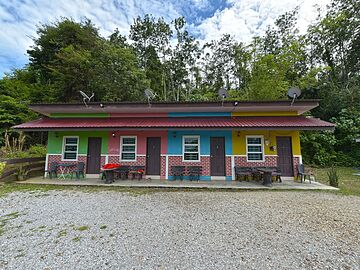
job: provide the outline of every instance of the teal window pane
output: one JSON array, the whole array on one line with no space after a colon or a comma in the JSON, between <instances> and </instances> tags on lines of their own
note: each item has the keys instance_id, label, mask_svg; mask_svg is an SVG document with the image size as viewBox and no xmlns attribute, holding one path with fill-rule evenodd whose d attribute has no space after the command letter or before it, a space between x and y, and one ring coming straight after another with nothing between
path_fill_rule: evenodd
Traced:
<instances>
[{"instance_id":1,"label":"teal window pane","mask_svg":"<svg viewBox=\"0 0 360 270\"><path fill-rule=\"evenodd\" d=\"M184 160L190 161L195 160L195 161L199 160L199 154L197 153L185 153L184 156Z\"/></svg>"},{"instance_id":2,"label":"teal window pane","mask_svg":"<svg viewBox=\"0 0 360 270\"><path fill-rule=\"evenodd\" d=\"M64 154L64 159L75 160L76 160L76 153L66 152Z\"/></svg>"},{"instance_id":3,"label":"teal window pane","mask_svg":"<svg viewBox=\"0 0 360 270\"><path fill-rule=\"evenodd\" d=\"M74 137L75 138L65 138L65 144L77 144L78 138Z\"/></svg>"},{"instance_id":4,"label":"teal window pane","mask_svg":"<svg viewBox=\"0 0 360 270\"><path fill-rule=\"evenodd\" d=\"M196 137L187 137L185 138L184 139L184 143L187 144L198 144L198 138Z\"/></svg>"},{"instance_id":5,"label":"teal window pane","mask_svg":"<svg viewBox=\"0 0 360 270\"><path fill-rule=\"evenodd\" d=\"M248 152L262 152L262 147L260 146L248 146Z\"/></svg>"},{"instance_id":6,"label":"teal window pane","mask_svg":"<svg viewBox=\"0 0 360 270\"><path fill-rule=\"evenodd\" d=\"M135 144L136 140L135 138L123 138L122 141L123 139L123 144Z\"/></svg>"},{"instance_id":7,"label":"teal window pane","mask_svg":"<svg viewBox=\"0 0 360 270\"><path fill-rule=\"evenodd\" d=\"M261 137L256 137L252 138L247 138L248 145L249 144L261 144Z\"/></svg>"},{"instance_id":8,"label":"teal window pane","mask_svg":"<svg viewBox=\"0 0 360 270\"><path fill-rule=\"evenodd\" d=\"M198 152L198 146L193 146L185 145L185 152Z\"/></svg>"},{"instance_id":9,"label":"teal window pane","mask_svg":"<svg viewBox=\"0 0 360 270\"><path fill-rule=\"evenodd\" d=\"M122 151L127 152L135 152L135 145L123 145L122 147Z\"/></svg>"},{"instance_id":10,"label":"teal window pane","mask_svg":"<svg viewBox=\"0 0 360 270\"><path fill-rule=\"evenodd\" d=\"M122 153L121 159L124 160L135 160L135 153Z\"/></svg>"},{"instance_id":11,"label":"teal window pane","mask_svg":"<svg viewBox=\"0 0 360 270\"><path fill-rule=\"evenodd\" d=\"M71 151L69 152L73 151L71 152L77 152L77 145L66 145L65 147L65 151Z\"/></svg>"},{"instance_id":12,"label":"teal window pane","mask_svg":"<svg viewBox=\"0 0 360 270\"><path fill-rule=\"evenodd\" d=\"M259 161L263 160L263 155L260 153L249 153L248 156L248 160L254 161L261 160Z\"/></svg>"}]
</instances>

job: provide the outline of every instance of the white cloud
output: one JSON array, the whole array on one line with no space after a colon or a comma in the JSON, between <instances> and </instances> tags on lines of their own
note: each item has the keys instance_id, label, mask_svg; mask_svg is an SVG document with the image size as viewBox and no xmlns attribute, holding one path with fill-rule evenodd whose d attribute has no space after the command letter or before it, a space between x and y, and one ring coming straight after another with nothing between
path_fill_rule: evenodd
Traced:
<instances>
[{"instance_id":1,"label":"white cloud","mask_svg":"<svg viewBox=\"0 0 360 270\"><path fill-rule=\"evenodd\" d=\"M164 18L168 21L180 15L171 3L165 4L160 0L148 0L144 1L128 0L100 0L89 0L79 1L69 0L57 1L39 0L35 1L27 0L17 1L0 1L0 78L4 71L9 71L13 67L20 67L27 62L26 51L32 43L31 36L36 36L36 27L40 24L52 22L58 20L62 17L70 17L76 20L81 20L85 18L91 19L98 28L103 36L107 36L111 34L115 28L118 28L122 34L128 34L130 25L135 17L149 13Z\"/></svg>"},{"instance_id":2,"label":"white cloud","mask_svg":"<svg viewBox=\"0 0 360 270\"><path fill-rule=\"evenodd\" d=\"M107 36L117 27L122 34L128 34L130 25L135 17L150 14L164 18L169 22L173 19L182 15L191 18L194 23L189 26L192 32L198 34L200 39L205 40L218 39L224 32L234 35L236 39L243 41L249 41L253 35L258 35L264 32L268 24L272 24L275 18L286 11L293 9L297 5L301 5L299 20L299 26L301 30L305 30L309 23L315 16L312 0L227 0L227 7L222 10L218 9L213 15L213 10L222 4L209 0L169 0L165 2L161 0L85 0L81 1L67 0L58 1L40 0L16 0L10 1L0 0L0 78L4 71L8 71L13 67L20 67L27 62L26 51L32 43L31 36L36 36L36 29L39 24L53 22L63 17L70 17L76 20L87 18L91 19L99 28L102 35ZM324 6L329 0L316 1L320 6ZM203 19L206 14L211 17Z\"/></svg>"},{"instance_id":3,"label":"white cloud","mask_svg":"<svg viewBox=\"0 0 360 270\"><path fill-rule=\"evenodd\" d=\"M205 19L197 28L203 39L207 40L216 39L225 33L229 33L239 40L245 42L249 41L253 36L263 34L268 26L273 24L277 17L282 14L293 9L298 6L300 7L299 13L298 24L299 29L302 33L306 31L307 27L316 17L316 9L312 0L284 0L280 1L272 0L227 0L231 6L217 12L210 18ZM324 7L330 0L321 0L316 2L320 7Z\"/></svg>"}]
</instances>

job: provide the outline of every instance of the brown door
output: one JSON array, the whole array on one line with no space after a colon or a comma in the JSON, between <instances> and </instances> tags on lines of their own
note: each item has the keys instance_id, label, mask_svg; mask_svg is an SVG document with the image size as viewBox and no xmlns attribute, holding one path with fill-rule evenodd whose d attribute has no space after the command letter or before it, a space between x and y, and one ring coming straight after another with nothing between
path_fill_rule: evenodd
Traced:
<instances>
[{"instance_id":1,"label":"brown door","mask_svg":"<svg viewBox=\"0 0 360 270\"><path fill-rule=\"evenodd\" d=\"M281 171L283 176L294 176L293 171L293 163L292 148L291 137L286 136L279 136L281 137L276 137L277 145L277 154L278 156L277 161L278 167L279 167Z\"/></svg>"},{"instance_id":2,"label":"brown door","mask_svg":"<svg viewBox=\"0 0 360 270\"><path fill-rule=\"evenodd\" d=\"M98 137L89 137L88 140L87 164L86 173L89 174L96 174L100 173L101 159L101 145L102 139Z\"/></svg>"},{"instance_id":3,"label":"brown door","mask_svg":"<svg viewBox=\"0 0 360 270\"><path fill-rule=\"evenodd\" d=\"M161 138L159 137L148 137L147 140L147 145L146 166L146 174L149 175L160 175L161 146Z\"/></svg>"},{"instance_id":4,"label":"brown door","mask_svg":"<svg viewBox=\"0 0 360 270\"><path fill-rule=\"evenodd\" d=\"M225 138L223 137L211 137L210 140L210 166L211 176L225 176Z\"/></svg>"}]
</instances>

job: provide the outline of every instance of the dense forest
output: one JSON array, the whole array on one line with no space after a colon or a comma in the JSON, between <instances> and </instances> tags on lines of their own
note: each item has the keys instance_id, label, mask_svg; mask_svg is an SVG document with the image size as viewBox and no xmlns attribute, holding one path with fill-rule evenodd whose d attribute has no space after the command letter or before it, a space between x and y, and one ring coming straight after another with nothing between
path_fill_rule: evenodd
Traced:
<instances>
[{"instance_id":1,"label":"dense forest","mask_svg":"<svg viewBox=\"0 0 360 270\"><path fill-rule=\"evenodd\" d=\"M122 36L117 29L108 37L102 37L99 33L99 29L89 20L78 22L68 18L63 18L55 23L41 25L37 30L37 36L33 38L34 44L28 49L29 63L23 68L14 70L0 79L0 147L4 142L5 130L16 136L11 130L11 126L38 117L27 109L28 103L45 102L80 102L79 90L95 94L95 101L132 101L145 100L144 89L149 88L155 93L157 101L189 101L214 100L218 98L217 91L223 87L229 91L231 99L242 100L263 100L286 99L286 94L289 87L296 86L303 90L301 98L322 99L320 107L312 111L313 116L336 123L337 127L334 133L328 132L303 132L302 137L303 154L305 162L325 166L333 164L344 165L357 165L360 161L360 145L354 141L360 136L360 1L352 0L333 0L324 12L320 10L317 20L311 24L305 34L299 34L297 27L298 9L285 13L276 20L274 26L268 28L264 35L255 37L247 44L238 41L229 35L223 35L220 39L202 44L189 33L185 19L180 17L169 23L162 18L156 18L151 15L135 18L130 28L129 36ZM38 138L28 140L34 143L38 142Z\"/></svg>"}]
</instances>

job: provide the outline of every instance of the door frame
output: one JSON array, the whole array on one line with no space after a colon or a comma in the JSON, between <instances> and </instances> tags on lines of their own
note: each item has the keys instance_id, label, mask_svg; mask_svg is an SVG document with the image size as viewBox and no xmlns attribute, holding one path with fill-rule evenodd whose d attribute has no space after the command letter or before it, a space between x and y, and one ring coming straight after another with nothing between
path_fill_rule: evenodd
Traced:
<instances>
[{"instance_id":1,"label":"door frame","mask_svg":"<svg viewBox=\"0 0 360 270\"><path fill-rule=\"evenodd\" d=\"M219 177L222 178L222 177L226 178L226 148L225 150L226 144L226 140L225 136L210 136L210 174L211 178L215 178ZM222 175L213 175L212 160L212 138L221 138L223 143L223 158L224 162L223 173Z\"/></svg>"},{"instance_id":2,"label":"door frame","mask_svg":"<svg viewBox=\"0 0 360 270\"><path fill-rule=\"evenodd\" d=\"M146 137L146 171L146 175L159 176L160 178L161 174L161 137L159 136L157 137ZM148 167L149 169L148 163L150 159L149 156L149 142L148 144L150 138L158 138L159 140L159 173L157 174L148 174Z\"/></svg>"},{"instance_id":3,"label":"door frame","mask_svg":"<svg viewBox=\"0 0 360 270\"><path fill-rule=\"evenodd\" d=\"M101 163L101 158L102 142L102 137L88 137L87 149L86 160L86 173L89 174L94 174L98 175L97 174L100 173ZM90 165L89 159L91 159L91 157L89 155L89 149L90 149L89 147L90 139L95 139L93 138L98 139L99 139L100 143L99 160L99 171L98 173L97 172L93 173L89 173L89 163Z\"/></svg>"},{"instance_id":4,"label":"door frame","mask_svg":"<svg viewBox=\"0 0 360 270\"><path fill-rule=\"evenodd\" d=\"M280 138L290 138L290 146L291 156L290 154L291 162L291 170L292 172L290 176L283 176L286 177L294 177L294 164L293 162L294 158L293 153L292 140L292 136L276 136L276 140L277 152L277 166L279 166L278 161L279 157L278 146L278 141L277 139Z\"/></svg>"}]
</instances>

